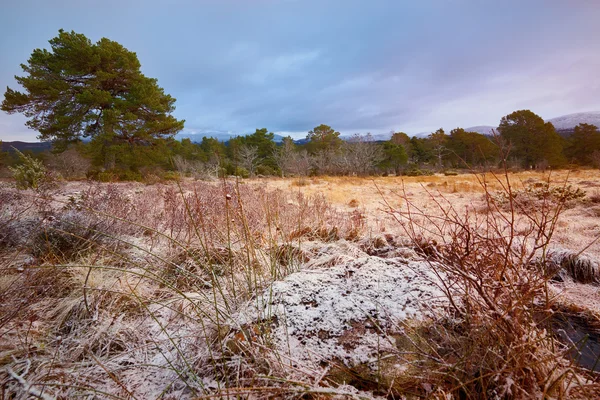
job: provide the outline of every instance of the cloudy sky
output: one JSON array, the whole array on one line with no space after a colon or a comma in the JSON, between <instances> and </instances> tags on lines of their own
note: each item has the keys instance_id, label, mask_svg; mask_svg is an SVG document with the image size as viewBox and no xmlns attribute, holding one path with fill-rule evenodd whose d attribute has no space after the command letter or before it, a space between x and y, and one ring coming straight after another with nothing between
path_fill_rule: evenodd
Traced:
<instances>
[{"instance_id":1,"label":"cloudy sky","mask_svg":"<svg viewBox=\"0 0 600 400\"><path fill-rule=\"evenodd\" d=\"M0 88L17 87L12 76L21 74L19 64L25 62L34 48L48 47L48 42L61 28L83 33L94 41L106 36L138 54L145 75L157 78L162 87L177 99L176 116L186 120L185 133L216 132L247 133L264 126L271 131L301 137L316 124L327 123L344 134L371 132L375 134L401 130L410 134L478 125L497 125L501 117L515 110L528 108L545 118L576 112L600 110L600 2L595 0L409 0L219 0L173 1L0 0ZM0 140L35 140L36 132L26 129L23 116L0 113Z\"/></svg>"}]
</instances>

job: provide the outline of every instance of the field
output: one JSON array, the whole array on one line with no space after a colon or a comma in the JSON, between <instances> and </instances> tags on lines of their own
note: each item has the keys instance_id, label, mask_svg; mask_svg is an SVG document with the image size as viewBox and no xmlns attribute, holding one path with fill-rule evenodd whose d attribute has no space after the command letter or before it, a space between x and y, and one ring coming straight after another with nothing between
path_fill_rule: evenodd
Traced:
<instances>
[{"instance_id":1,"label":"field","mask_svg":"<svg viewBox=\"0 0 600 400\"><path fill-rule=\"evenodd\" d=\"M121 399L238 398L591 398L600 390L596 368L600 314L599 282L600 236L600 174L595 170L405 177L329 177L170 182L147 185L135 183L60 182L58 186L24 191L16 190L10 182L0 182L0 398L117 398Z\"/></svg>"},{"instance_id":2,"label":"field","mask_svg":"<svg viewBox=\"0 0 600 400\"><path fill-rule=\"evenodd\" d=\"M395 219L387 217L385 212L391 208L401 208L406 197L417 206L425 210L435 208L432 198L444 199L458 209L472 208L473 212L485 208L483 180L485 179L489 192L503 192L504 176L499 183L498 178L488 174L485 178L480 175L468 174L453 176L446 176L438 174L433 176L405 177L379 177L371 178L349 177L321 177L298 179L280 179L270 181L266 186L291 192L298 191L308 195L323 194L326 200L338 209L348 211L358 209L365 214L369 223L369 233L373 234L387 230L398 233L398 227ZM522 172L509 175L511 184L516 192L546 181L557 187L568 185L585 192L589 201L570 204L563 212L553 243L576 251L586 247L586 252L600 258L600 243L596 242L587 247L593 239L600 234L600 173L596 170L584 170L568 171L562 170L549 173L531 172ZM262 180L255 184L264 185Z\"/></svg>"}]
</instances>

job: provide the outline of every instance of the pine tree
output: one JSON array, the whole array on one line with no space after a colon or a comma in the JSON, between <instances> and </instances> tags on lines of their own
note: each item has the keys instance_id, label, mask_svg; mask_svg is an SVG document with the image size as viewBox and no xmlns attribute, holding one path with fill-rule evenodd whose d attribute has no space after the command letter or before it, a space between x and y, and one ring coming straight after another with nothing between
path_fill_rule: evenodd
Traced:
<instances>
[{"instance_id":1,"label":"pine tree","mask_svg":"<svg viewBox=\"0 0 600 400\"><path fill-rule=\"evenodd\" d=\"M592 164L592 155L595 152L600 151L600 132L596 126L583 123L576 126L572 135L568 139L568 143L565 152L570 161L580 164Z\"/></svg>"},{"instance_id":2,"label":"pine tree","mask_svg":"<svg viewBox=\"0 0 600 400\"><path fill-rule=\"evenodd\" d=\"M501 135L510 145L512 155L520 159L525 167L537 167L547 162L549 166L556 167L562 165L565 161L563 153L563 144L562 140L551 123L547 123L539 116L529 110L518 110L502 118L500 123L499 130Z\"/></svg>"},{"instance_id":3,"label":"pine tree","mask_svg":"<svg viewBox=\"0 0 600 400\"><path fill-rule=\"evenodd\" d=\"M155 144L159 140L171 137L183 128L184 123L171 115L175 108L175 100L158 86L157 81L142 74L137 56L117 42L104 38L94 44L82 34L60 30L58 36L50 40L51 50L35 49L26 64L21 65L25 75L14 77L24 89L24 93L7 87L1 109L10 114L22 112L28 119L25 125L39 132L39 139L54 142L55 148L66 148L69 143L85 138L92 139L94 146L102 147L95 152L104 153L110 158L123 151L123 147L140 145L147 146ZM109 150L111 146L121 147L116 151Z\"/></svg>"}]
</instances>

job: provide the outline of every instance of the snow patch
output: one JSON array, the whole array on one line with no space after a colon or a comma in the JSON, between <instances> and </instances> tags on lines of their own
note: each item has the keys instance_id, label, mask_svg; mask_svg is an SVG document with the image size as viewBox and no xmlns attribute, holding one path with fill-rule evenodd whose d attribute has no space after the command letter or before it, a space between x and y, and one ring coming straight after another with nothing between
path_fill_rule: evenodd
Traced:
<instances>
[{"instance_id":1,"label":"snow patch","mask_svg":"<svg viewBox=\"0 0 600 400\"><path fill-rule=\"evenodd\" d=\"M350 365L374 361L377 353L394 348L395 342L386 335L389 331L399 332L397 322L404 320L423 320L446 303L443 293L438 286L439 280L428 262L411 261L400 258L387 259L371 256L367 256L328 268L305 270L290 275L282 281L274 282L264 293L262 298L255 299L249 307L238 314L236 320L240 326L266 322L271 323L270 340L279 352L286 353L293 360L302 364L309 363L316 366L320 361L338 359Z\"/></svg>"},{"instance_id":2,"label":"snow patch","mask_svg":"<svg viewBox=\"0 0 600 400\"><path fill-rule=\"evenodd\" d=\"M475 126L463 129L467 132L476 132L481 134L490 136L493 135L494 131L496 131L497 133L498 128L493 126L482 125L480 126Z\"/></svg>"},{"instance_id":3,"label":"snow patch","mask_svg":"<svg viewBox=\"0 0 600 400\"><path fill-rule=\"evenodd\" d=\"M553 118L546 121L551 122L556 130L567 130L572 129L576 126L581 123L585 123L593 125L600 127L600 111L590 112L575 113Z\"/></svg>"}]
</instances>

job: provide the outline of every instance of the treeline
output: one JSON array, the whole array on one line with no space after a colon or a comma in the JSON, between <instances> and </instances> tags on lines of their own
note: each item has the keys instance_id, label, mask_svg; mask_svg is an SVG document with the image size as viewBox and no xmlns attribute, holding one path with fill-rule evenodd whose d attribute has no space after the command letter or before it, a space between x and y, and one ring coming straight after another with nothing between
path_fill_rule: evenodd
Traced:
<instances>
[{"instance_id":1,"label":"treeline","mask_svg":"<svg viewBox=\"0 0 600 400\"><path fill-rule=\"evenodd\" d=\"M74 143L67 147L35 154L36 158L43 160L46 166L69 179L91 178L104 181L121 180L174 179L180 176L192 176L197 178L218 177L233 175L242 177L261 176L357 175L380 175L393 174L418 175L444 171L449 169L494 168L500 164L502 155L508 154L507 162L514 168L559 168L571 164L600 167L600 132L595 125L579 124L569 138L562 138L550 123L528 110L521 110L503 117L496 135L490 136L457 128L446 133L442 128L425 137L410 137L402 132L393 133L389 141L373 141L370 134L362 135L357 134L346 140L340 139L340 133L325 124L310 130L303 144L296 143L291 137L285 137L281 143L274 142L274 134L265 129L258 129L251 135L237 137L224 143L212 138L203 138L202 143L194 143L189 139L161 138L145 144L120 143L109 146L92 141ZM16 155L4 151L0 156L0 165L8 166L17 162Z\"/></svg>"},{"instance_id":2,"label":"treeline","mask_svg":"<svg viewBox=\"0 0 600 400\"><path fill-rule=\"evenodd\" d=\"M265 129L258 129L251 135L237 137L224 143L212 138L203 138L202 143L194 143L189 139L162 138L143 144L122 143L109 146L94 141L74 143L67 147L35 154L36 158L43 160L46 165L68 179L89 178L103 180L141 180L150 178L168 179L180 176L215 177L232 175L244 177L264 176L354 175L393 174L420 175L452 169L492 167L499 166L501 155L508 154L507 160L512 167L544 169L562 167L571 164L600 167L600 132L595 125L579 124L569 138L562 138L550 123L528 110L522 110L503 117L495 137L456 128L447 133L442 128L425 137L410 137L402 132L393 133L389 141L373 141L370 134L363 135L357 134L346 140L342 140L339 133L329 126L321 125L309 131L303 144L296 143L291 137L285 137L281 143L274 142L274 134ZM8 166L17 162L16 156L4 151L0 156L0 165Z\"/></svg>"}]
</instances>

